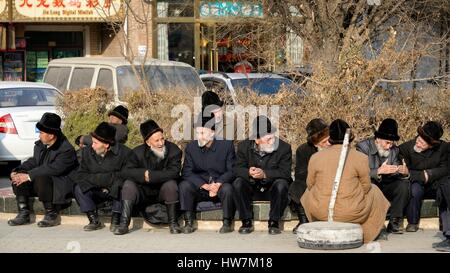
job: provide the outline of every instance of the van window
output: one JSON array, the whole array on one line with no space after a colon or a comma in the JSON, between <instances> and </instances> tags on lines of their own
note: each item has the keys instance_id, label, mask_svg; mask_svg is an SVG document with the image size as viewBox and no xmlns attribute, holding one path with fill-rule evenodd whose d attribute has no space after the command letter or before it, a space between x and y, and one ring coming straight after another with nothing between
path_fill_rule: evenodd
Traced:
<instances>
[{"instance_id":1,"label":"van window","mask_svg":"<svg viewBox=\"0 0 450 273\"><path fill-rule=\"evenodd\" d=\"M175 66L168 66L146 65L144 69L145 69L146 78L148 79L148 87L152 92L166 91L170 91L175 89L185 91L204 91L204 86L195 70L191 67ZM117 77L119 96L121 99L126 91L135 91L139 90L139 80L135 75L131 66L121 66L117 68ZM140 66L135 66L137 72L142 75L142 71Z\"/></svg>"},{"instance_id":2,"label":"van window","mask_svg":"<svg viewBox=\"0 0 450 273\"><path fill-rule=\"evenodd\" d=\"M78 90L84 88L89 88L91 85L92 80L94 73L94 68L75 68L72 74L70 85L70 90Z\"/></svg>"},{"instance_id":3,"label":"van window","mask_svg":"<svg viewBox=\"0 0 450 273\"><path fill-rule=\"evenodd\" d=\"M100 69L97 80L96 86L104 88L108 93L108 94L113 95L113 77L112 70L108 69Z\"/></svg>"},{"instance_id":4,"label":"van window","mask_svg":"<svg viewBox=\"0 0 450 273\"><path fill-rule=\"evenodd\" d=\"M68 80L70 75L71 67L53 67L53 66L48 68L47 73L45 77L44 82L52 85L58 89L59 90L63 92L67 90L67 86Z\"/></svg>"}]
</instances>

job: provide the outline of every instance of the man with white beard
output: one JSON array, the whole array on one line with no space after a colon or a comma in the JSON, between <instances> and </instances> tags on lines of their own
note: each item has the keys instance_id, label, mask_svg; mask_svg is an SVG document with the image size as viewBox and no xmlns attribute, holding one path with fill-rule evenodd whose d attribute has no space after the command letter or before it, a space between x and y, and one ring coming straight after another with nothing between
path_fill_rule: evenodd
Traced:
<instances>
[{"instance_id":1,"label":"man with white beard","mask_svg":"<svg viewBox=\"0 0 450 273\"><path fill-rule=\"evenodd\" d=\"M369 164L371 180L373 184L377 185L391 204L390 211L390 220L387 229L389 233L399 234L403 233L402 221L404 216L404 210L408 203L409 199L409 180L399 172L400 168L403 164L399 158L399 149L394 143L400 139L398 135L398 127L397 123L394 119L388 118L382 121L377 131L375 131L374 136L359 142L356 146L357 150L367 155L369 159ZM382 237L387 234L382 233Z\"/></svg>"},{"instance_id":2,"label":"man with white beard","mask_svg":"<svg viewBox=\"0 0 450 273\"><path fill-rule=\"evenodd\" d=\"M271 122L268 117L260 115L253 122L253 135L239 144L237 152L237 157L235 171L237 177L233 184L235 190L236 200L236 206L243 224L239 229L239 234L247 234L253 232L253 228L252 200L270 200L270 207L268 227L269 234L273 235L281 233L279 222L288 204L288 192L289 184L292 180L291 175L292 153L290 145L275 136L276 128L272 126Z\"/></svg>"},{"instance_id":3,"label":"man with white beard","mask_svg":"<svg viewBox=\"0 0 450 273\"><path fill-rule=\"evenodd\" d=\"M423 199L428 198L436 199L439 206L440 218L444 226L442 231L447 238L450 239L450 218L449 211L447 206L450 199L447 182L448 169L447 162L448 152L446 143L440 139L443 134L443 128L437 121L430 121L421 126L417 129L418 136L416 138L404 143L399 146L400 150L400 155L406 163L404 170L398 170L410 176L411 199L407 207L406 213L408 222L406 229L409 232L416 232L419 228L421 206ZM450 248L450 240L447 244L447 248Z\"/></svg>"},{"instance_id":4,"label":"man with white beard","mask_svg":"<svg viewBox=\"0 0 450 273\"><path fill-rule=\"evenodd\" d=\"M177 215L177 207L179 202L178 193L178 181L180 176L182 152L177 145L169 141L165 140L162 128L153 120L149 119L140 125L140 130L144 143L133 149L134 155L130 160L123 172L126 179L121 192L121 198L124 207L128 208L127 214L131 217L131 209L136 205L144 207L156 203L162 203L166 205L170 233L174 234L181 233L181 228L179 227ZM128 232L129 218L122 217L119 225L116 230L115 234L123 234ZM153 223L149 216L148 220L144 213L144 219L148 222Z\"/></svg>"},{"instance_id":5,"label":"man with white beard","mask_svg":"<svg viewBox=\"0 0 450 273\"><path fill-rule=\"evenodd\" d=\"M179 185L179 189L181 210L185 212L185 225L183 229L183 233L193 233L196 229L195 222L196 202L203 201L221 202L223 213L223 225L219 231L221 233L233 232L233 226L232 222L235 213L233 195L233 188L231 183L234 179L233 169L235 161L235 154L233 142L226 140L219 140L215 138L215 124L213 116L200 116L195 125L196 140L191 141L186 147L182 175L182 181Z\"/></svg>"}]
</instances>

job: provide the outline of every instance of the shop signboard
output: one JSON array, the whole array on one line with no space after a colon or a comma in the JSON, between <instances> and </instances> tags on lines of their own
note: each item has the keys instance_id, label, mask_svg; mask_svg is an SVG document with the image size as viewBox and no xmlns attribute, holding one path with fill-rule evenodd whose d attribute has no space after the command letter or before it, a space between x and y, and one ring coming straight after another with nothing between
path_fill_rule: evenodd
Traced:
<instances>
[{"instance_id":1,"label":"shop signboard","mask_svg":"<svg viewBox=\"0 0 450 273\"><path fill-rule=\"evenodd\" d=\"M263 17L263 8L262 4L254 2L249 2L241 1L243 2L233 1L202 1L200 4L200 16L203 17Z\"/></svg>"}]
</instances>

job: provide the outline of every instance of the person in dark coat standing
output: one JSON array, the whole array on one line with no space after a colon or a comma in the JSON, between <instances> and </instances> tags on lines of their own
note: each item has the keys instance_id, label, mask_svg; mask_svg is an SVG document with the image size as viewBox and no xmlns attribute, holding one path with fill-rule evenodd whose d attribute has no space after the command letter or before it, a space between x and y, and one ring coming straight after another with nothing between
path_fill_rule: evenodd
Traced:
<instances>
[{"instance_id":1,"label":"person in dark coat standing","mask_svg":"<svg viewBox=\"0 0 450 273\"><path fill-rule=\"evenodd\" d=\"M308 166L311 156L317 152L330 146L328 141L329 137L329 127L324 120L317 118L310 121L306 126L307 138L307 142L300 145L296 151L295 181L289 186L289 196L291 200L291 203L298 215L299 223L294 227L293 232L295 234L298 227L302 224L308 222L304 209L300 202L300 199L307 187L306 182Z\"/></svg>"},{"instance_id":2,"label":"person in dark coat standing","mask_svg":"<svg viewBox=\"0 0 450 273\"><path fill-rule=\"evenodd\" d=\"M114 201L112 208L113 213L111 224L120 222L119 216L122 211L120 200L120 189L123 185L124 179L122 172L133 152L127 147L120 143L116 143L115 138L115 128L107 123L102 121L91 134L93 144L82 149L82 154L80 167L75 176L74 181L76 184L74 190L75 196L77 201L80 206L81 212L86 213L90 223L84 227L84 230L91 231L103 228L103 224L99 220L97 209L97 204L110 200Z\"/></svg>"},{"instance_id":3,"label":"person in dark coat standing","mask_svg":"<svg viewBox=\"0 0 450 273\"><path fill-rule=\"evenodd\" d=\"M377 185L391 204L390 211L390 219L387 228L387 232L399 234L403 233L401 225L403 218L405 209L409 201L409 180L405 179L406 177L399 173L399 168L402 164L399 157L399 149L394 143L400 139L398 132L398 123L393 119L387 118L382 121L377 131L375 131L374 136L359 142L356 146L357 150L367 155L369 160L370 175L372 184Z\"/></svg>"},{"instance_id":4,"label":"person in dark coat standing","mask_svg":"<svg viewBox=\"0 0 450 273\"><path fill-rule=\"evenodd\" d=\"M288 204L288 192L289 184L292 180L291 175L292 155L291 146L287 143L275 136L276 128L272 126L271 121L265 116L260 115L253 122L253 134L250 138L239 143L235 171L237 178L233 183L236 199L236 206L243 224L239 229L239 233L243 234L247 234L253 231L252 199L261 200L265 200L270 199L270 207L268 227L269 234L277 234L281 233L279 222ZM254 192L258 193L255 197Z\"/></svg>"},{"instance_id":5,"label":"person in dark coat standing","mask_svg":"<svg viewBox=\"0 0 450 273\"><path fill-rule=\"evenodd\" d=\"M128 163L123 173L127 180L125 182L121 193L123 210L120 225L115 234L124 234L128 232L128 226L130 219L133 206L141 204L150 204L162 202L166 205L167 209L169 224L169 229L172 234L181 233L181 229L178 224L177 217L177 206L179 202L178 193L178 181L180 177L182 152L177 145L164 139L163 131L155 121L150 119L140 125L140 132L145 143L133 149L134 155Z\"/></svg>"},{"instance_id":6,"label":"person in dark coat standing","mask_svg":"<svg viewBox=\"0 0 450 273\"><path fill-rule=\"evenodd\" d=\"M226 233L233 231L232 222L235 213L233 195L233 188L231 184L234 179L233 169L235 161L235 153L234 146L232 141L215 139L214 124L214 117L209 116L199 118L195 125L196 136L197 140L192 141L185 147L185 156L182 173L182 181L179 185L179 189L181 210L185 212L185 225L183 229L183 233L191 233L196 230L195 223L195 204L199 201L220 201L223 209L223 224L219 232Z\"/></svg>"},{"instance_id":7,"label":"person in dark coat standing","mask_svg":"<svg viewBox=\"0 0 450 273\"><path fill-rule=\"evenodd\" d=\"M116 129L115 138L116 143L120 143L125 144L128 139L128 129L127 125L128 121L129 111L125 106L119 105L109 112L108 113L108 123ZM92 146L92 139L91 135L84 135L83 138L83 142L85 146Z\"/></svg>"},{"instance_id":8,"label":"person in dark coat standing","mask_svg":"<svg viewBox=\"0 0 450 273\"><path fill-rule=\"evenodd\" d=\"M40 121L35 125L39 130L39 140L35 143L33 157L27 160L18 167L13 170L11 174L12 187L16 197L18 208L18 214L15 218L8 221L9 225L14 226L30 223L30 214L29 197L38 196L40 201L44 203L45 213L44 219L38 223L38 227L47 227L54 226L59 224L58 215L58 209L70 206L72 195L73 183L69 176L78 166L77 157L74 149L62 132L60 128L61 124L61 119L57 114L51 113L44 113Z\"/></svg>"},{"instance_id":9,"label":"person in dark coat standing","mask_svg":"<svg viewBox=\"0 0 450 273\"><path fill-rule=\"evenodd\" d=\"M408 176L410 183L411 198L407 207L406 213L408 222L406 229L407 232L416 232L419 227L421 206L424 198L431 198L440 200L444 197L447 201L449 196L442 196L445 192L441 187L447 180L447 150L445 142L440 140L443 134L443 128L438 122L430 121L421 126L417 129L418 136L416 138L404 143L399 146L401 159L406 163L399 167L399 172ZM448 221L448 215L444 214L445 219L442 221ZM444 209L440 207L440 210Z\"/></svg>"},{"instance_id":10,"label":"person in dark coat standing","mask_svg":"<svg viewBox=\"0 0 450 273\"><path fill-rule=\"evenodd\" d=\"M441 242L433 244L433 248L439 251L450 252L450 142L446 142L447 150L447 166L448 176L445 182L444 178L442 185L441 183L438 194L439 198L438 197L440 219L441 221L440 229L445 237L445 239Z\"/></svg>"}]
</instances>

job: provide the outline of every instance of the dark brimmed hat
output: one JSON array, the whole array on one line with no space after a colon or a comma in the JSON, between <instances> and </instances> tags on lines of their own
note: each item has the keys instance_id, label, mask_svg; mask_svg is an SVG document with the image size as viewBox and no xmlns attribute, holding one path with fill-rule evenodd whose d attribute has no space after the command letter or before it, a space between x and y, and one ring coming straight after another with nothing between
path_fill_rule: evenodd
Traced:
<instances>
[{"instance_id":1,"label":"dark brimmed hat","mask_svg":"<svg viewBox=\"0 0 450 273\"><path fill-rule=\"evenodd\" d=\"M329 133L330 133L329 143L333 145L339 144L343 144L344 139L346 131L346 129L351 127L346 122L340 119L335 119L330 125ZM353 141L354 137L353 133L351 133L349 141L349 143Z\"/></svg>"},{"instance_id":2,"label":"dark brimmed hat","mask_svg":"<svg viewBox=\"0 0 450 273\"><path fill-rule=\"evenodd\" d=\"M329 136L329 127L323 119L317 118L313 119L307 124L306 129L308 135L307 136L307 142L311 143L315 145L317 144L325 138Z\"/></svg>"},{"instance_id":3,"label":"dark brimmed hat","mask_svg":"<svg viewBox=\"0 0 450 273\"><path fill-rule=\"evenodd\" d=\"M95 138L104 143L111 144L109 145L113 145L115 144L115 140L116 128L112 126L106 122L101 122L97 127L94 132L91 133L91 136Z\"/></svg>"},{"instance_id":4,"label":"dark brimmed hat","mask_svg":"<svg viewBox=\"0 0 450 273\"><path fill-rule=\"evenodd\" d=\"M37 128L41 131L46 133L55 135L59 135L62 133L61 130L61 117L56 114L48 112L44 113L40 120L36 125Z\"/></svg>"},{"instance_id":5,"label":"dark brimmed hat","mask_svg":"<svg viewBox=\"0 0 450 273\"><path fill-rule=\"evenodd\" d=\"M374 134L376 138L381 139L394 141L398 141L400 138L398 134L398 125L397 123L394 119L388 118L382 121L378 129Z\"/></svg>"},{"instance_id":6,"label":"dark brimmed hat","mask_svg":"<svg viewBox=\"0 0 450 273\"><path fill-rule=\"evenodd\" d=\"M154 120L150 119L140 125L140 132L144 140L145 141L155 133L158 132L163 132L163 129L159 127L159 126Z\"/></svg>"},{"instance_id":7,"label":"dark brimmed hat","mask_svg":"<svg viewBox=\"0 0 450 273\"><path fill-rule=\"evenodd\" d=\"M129 111L127 108L121 105L118 105L112 110L108 113L108 116L110 116L112 115L120 119L121 119L123 124L127 124L128 121Z\"/></svg>"},{"instance_id":8,"label":"dark brimmed hat","mask_svg":"<svg viewBox=\"0 0 450 273\"><path fill-rule=\"evenodd\" d=\"M218 108L223 106L224 104L224 103L215 92L211 91L207 91L202 94L202 109L204 109L208 106L214 106Z\"/></svg>"},{"instance_id":9,"label":"dark brimmed hat","mask_svg":"<svg viewBox=\"0 0 450 273\"><path fill-rule=\"evenodd\" d=\"M417 131L419 135L424 140L430 145L432 146L436 145L440 143L440 138L442 137L443 133L443 129L440 123L439 123L435 121L430 121L426 123L424 124L426 125L420 126L418 127Z\"/></svg>"}]
</instances>

